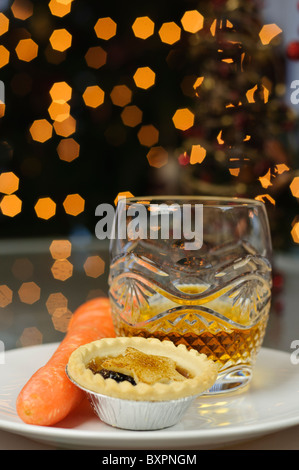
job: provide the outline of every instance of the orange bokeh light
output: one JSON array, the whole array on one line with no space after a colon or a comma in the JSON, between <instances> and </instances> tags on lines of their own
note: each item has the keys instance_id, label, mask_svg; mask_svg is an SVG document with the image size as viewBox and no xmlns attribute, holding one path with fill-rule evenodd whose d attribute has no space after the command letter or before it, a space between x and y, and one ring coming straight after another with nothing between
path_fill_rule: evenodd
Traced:
<instances>
[{"instance_id":1,"label":"orange bokeh light","mask_svg":"<svg viewBox=\"0 0 299 470\"><path fill-rule=\"evenodd\" d=\"M135 73L133 78L135 83L137 87L145 89L147 89L154 85L156 76L155 72L149 67L139 67Z\"/></svg>"},{"instance_id":2,"label":"orange bokeh light","mask_svg":"<svg viewBox=\"0 0 299 470\"><path fill-rule=\"evenodd\" d=\"M43 338L43 336L41 332L35 327L28 327L23 330L23 331L18 341L18 346L19 344L22 348L23 347L33 346L38 344L42 344Z\"/></svg>"},{"instance_id":3,"label":"orange bokeh light","mask_svg":"<svg viewBox=\"0 0 299 470\"><path fill-rule=\"evenodd\" d=\"M4 172L0 174L0 192L4 193L5 194L11 194L18 190L19 186L19 178L12 172Z\"/></svg>"},{"instance_id":4,"label":"orange bokeh light","mask_svg":"<svg viewBox=\"0 0 299 470\"><path fill-rule=\"evenodd\" d=\"M123 107L127 105L131 102L132 96L132 91L125 85L115 85L110 94L110 97L113 103L113 104L118 106Z\"/></svg>"},{"instance_id":5,"label":"orange bokeh light","mask_svg":"<svg viewBox=\"0 0 299 470\"><path fill-rule=\"evenodd\" d=\"M51 269L52 274L55 279L59 280L64 281L71 277L73 273L73 265L66 259L62 259L60 260L56 260L52 266Z\"/></svg>"},{"instance_id":6,"label":"orange bokeh light","mask_svg":"<svg viewBox=\"0 0 299 470\"><path fill-rule=\"evenodd\" d=\"M121 114L121 118L123 122L126 126L133 127L134 127L141 123L143 114L141 110L136 106L134 105L130 105L132 106L126 106L123 110Z\"/></svg>"},{"instance_id":7,"label":"orange bokeh light","mask_svg":"<svg viewBox=\"0 0 299 470\"><path fill-rule=\"evenodd\" d=\"M293 196L297 198L299 198L299 176L294 178L290 185L290 189Z\"/></svg>"},{"instance_id":8,"label":"orange bokeh light","mask_svg":"<svg viewBox=\"0 0 299 470\"><path fill-rule=\"evenodd\" d=\"M83 266L85 271L86 275L90 277L96 278L100 276L104 273L105 267L105 262L98 256L89 256L86 260Z\"/></svg>"},{"instance_id":9,"label":"orange bokeh light","mask_svg":"<svg viewBox=\"0 0 299 470\"><path fill-rule=\"evenodd\" d=\"M194 114L187 108L181 108L176 111L172 119L174 124L176 128L184 131L188 129L193 126L194 122Z\"/></svg>"},{"instance_id":10,"label":"orange bokeh light","mask_svg":"<svg viewBox=\"0 0 299 470\"><path fill-rule=\"evenodd\" d=\"M54 201L50 198L48 197L43 197L45 198L40 198L35 205L34 209L35 209L36 214L39 218L47 220L54 216L56 212L56 205Z\"/></svg>"},{"instance_id":11,"label":"orange bokeh light","mask_svg":"<svg viewBox=\"0 0 299 470\"><path fill-rule=\"evenodd\" d=\"M13 14L15 18L22 20L25 20L32 16L33 12L33 5L31 1L29 0L15 0L12 5L11 8Z\"/></svg>"},{"instance_id":12,"label":"orange bokeh light","mask_svg":"<svg viewBox=\"0 0 299 470\"><path fill-rule=\"evenodd\" d=\"M201 15L199 11L195 10L190 10L192 11L186 11L183 16L181 20L182 25L185 31L192 33L196 33L203 28L204 21L204 17Z\"/></svg>"},{"instance_id":13,"label":"orange bokeh light","mask_svg":"<svg viewBox=\"0 0 299 470\"><path fill-rule=\"evenodd\" d=\"M68 240L53 240L49 248L49 250L53 259L64 259L68 258L71 254L72 245L70 241Z\"/></svg>"},{"instance_id":14,"label":"orange bokeh light","mask_svg":"<svg viewBox=\"0 0 299 470\"><path fill-rule=\"evenodd\" d=\"M63 207L64 207L66 213L73 216L76 216L83 212L85 208L85 200L78 194L69 194L65 199L63 203Z\"/></svg>"},{"instance_id":15,"label":"orange bokeh light","mask_svg":"<svg viewBox=\"0 0 299 470\"><path fill-rule=\"evenodd\" d=\"M53 121L62 122L70 116L70 106L67 102L63 102L53 101L49 107L48 110L50 116Z\"/></svg>"},{"instance_id":16,"label":"orange bokeh light","mask_svg":"<svg viewBox=\"0 0 299 470\"><path fill-rule=\"evenodd\" d=\"M116 35L117 28L117 24L109 17L104 17L106 18L101 18L99 19L94 27L95 32L98 38L106 40L112 39L111 38Z\"/></svg>"},{"instance_id":17,"label":"orange bokeh light","mask_svg":"<svg viewBox=\"0 0 299 470\"><path fill-rule=\"evenodd\" d=\"M11 269L14 276L18 279L23 281L27 280L32 277L34 271L34 267L31 261L27 258L17 258L14 262Z\"/></svg>"},{"instance_id":18,"label":"orange bokeh light","mask_svg":"<svg viewBox=\"0 0 299 470\"><path fill-rule=\"evenodd\" d=\"M99 69L101 67L106 64L107 58L107 54L105 50L101 47L100 46L96 46L94 47L90 47L86 53L85 56L85 60L88 66L95 69Z\"/></svg>"},{"instance_id":19,"label":"orange bokeh light","mask_svg":"<svg viewBox=\"0 0 299 470\"><path fill-rule=\"evenodd\" d=\"M36 302L40 299L40 294L41 290L39 286L34 282L24 282L21 286L18 292L19 297L22 302L30 305Z\"/></svg>"},{"instance_id":20,"label":"orange bokeh light","mask_svg":"<svg viewBox=\"0 0 299 470\"><path fill-rule=\"evenodd\" d=\"M150 166L156 168L160 168L167 164L168 160L168 153L164 148L160 146L155 146L157 147L152 147L149 151L147 155L147 159Z\"/></svg>"},{"instance_id":21,"label":"orange bokeh light","mask_svg":"<svg viewBox=\"0 0 299 470\"><path fill-rule=\"evenodd\" d=\"M53 316L60 316L68 312L68 299L60 292L57 293L54 293L50 294L46 302L46 306L49 314Z\"/></svg>"},{"instance_id":22,"label":"orange bokeh light","mask_svg":"<svg viewBox=\"0 0 299 470\"><path fill-rule=\"evenodd\" d=\"M54 129L57 135L64 137L68 137L76 132L76 121L70 114L67 118L59 122L55 121L53 124Z\"/></svg>"},{"instance_id":23,"label":"orange bokeh light","mask_svg":"<svg viewBox=\"0 0 299 470\"><path fill-rule=\"evenodd\" d=\"M61 29L54 30L49 40L53 49L60 52L64 52L66 50L71 47L72 41L72 36L65 28Z\"/></svg>"},{"instance_id":24,"label":"orange bokeh light","mask_svg":"<svg viewBox=\"0 0 299 470\"><path fill-rule=\"evenodd\" d=\"M58 0L51 0L48 5L52 15L59 17L63 17L68 14L69 14L71 10L72 2L70 1L66 3Z\"/></svg>"},{"instance_id":25,"label":"orange bokeh light","mask_svg":"<svg viewBox=\"0 0 299 470\"><path fill-rule=\"evenodd\" d=\"M190 164L201 163L203 163L202 162L206 156L206 149L202 147L202 146L198 144L199 145L193 145L191 150L190 159Z\"/></svg>"},{"instance_id":26,"label":"orange bokeh light","mask_svg":"<svg viewBox=\"0 0 299 470\"><path fill-rule=\"evenodd\" d=\"M11 217L13 217L20 213L22 209L22 202L16 195L12 194L13 195L8 195L4 196L0 204L0 207L3 214L4 215Z\"/></svg>"},{"instance_id":27,"label":"orange bokeh light","mask_svg":"<svg viewBox=\"0 0 299 470\"><path fill-rule=\"evenodd\" d=\"M82 96L84 101L87 107L88 106L94 108L96 108L103 104L105 95L104 91L98 86L94 85L96 86L88 86L85 90Z\"/></svg>"},{"instance_id":28,"label":"orange bokeh light","mask_svg":"<svg viewBox=\"0 0 299 470\"><path fill-rule=\"evenodd\" d=\"M9 63L10 53L3 45L0 45L0 69Z\"/></svg>"},{"instance_id":29,"label":"orange bokeh light","mask_svg":"<svg viewBox=\"0 0 299 470\"><path fill-rule=\"evenodd\" d=\"M20 40L15 50L19 60L22 60L26 62L29 62L36 58L38 54L38 46L32 39L28 38L29 39L24 39Z\"/></svg>"},{"instance_id":30,"label":"orange bokeh light","mask_svg":"<svg viewBox=\"0 0 299 470\"><path fill-rule=\"evenodd\" d=\"M159 31L159 35L162 42L171 45L175 43L180 40L181 34L181 28L174 22L165 22L161 27Z\"/></svg>"},{"instance_id":31,"label":"orange bokeh light","mask_svg":"<svg viewBox=\"0 0 299 470\"><path fill-rule=\"evenodd\" d=\"M32 137L33 140L43 143L48 140L52 137L53 128L51 124L45 119L41 119L39 120L35 120L31 126L30 129L30 133Z\"/></svg>"},{"instance_id":32,"label":"orange bokeh light","mask_svg":"<svg viewBox=\"0 0 299 470\"><path fill-rule=\"evenodd\" d=\"M132 193L128 191L123 191L125 192L119 192L117 196L114 201L115 207L118 204L119 200L120 200L124 198L129 198L134 197Z\"/></svg>"},{"instance_id":33,"label":"orange bokeh light","mask_svg":"<svg viewBox=\"0 0 299 470\"><path fill-rule=\"evenodd\" d=\"M77 158L79 157L80 151L80 145L72 138L64 138L66 139L62 139L57 147L57 152L59 156L60 159L64 161L71 162Z\"/></svg>"},{"instance_id":34,"label":"orange bokeh light","mask_svg":"<svg viewBox=\"0 0 299 470\"><path fill-rule=\"evenodd\" d=\"M281 33L282 33L282 29L280 28L275 24L268 24L263 26L259 34L262 44L265 45L269 44L272 40L273 39Z\"/></svg>"},{"instance_id":35,"label":"orange bokeh light","mask_svg":"<svg viewBox=\"0 0 299 470\"><path fill-rule=\"evenodd\" d=\"M132 26L132 29L135 36L141 39L146 39L151 36L153 35L154 31L155 24L154 23L148 16L145 16L141 17L137 17Z\"/></svg>"},{"instance_id":36,"label":"orange bokeh light","mask_svg":"<svg viewBox=\"0 0 299 470\"><path fill-rule=\"evenodd\" d=\"M2 13L0 13L0 35L2 35L6 33L8 31L9 27L9 19Z\"/></svg>"},{"instance_id":37,"label":"orange bokeh light","mask_svg":"<svg viewBox=\"0 0 299 470\"><path fill-rule=\"evenodd\" d=\"M295 243L299 244L299 224L298 217L296 217L293 222L293 227L291 231L291 235Z\"/></svg>"},{"instance_id":38,"label":"orange bokeh light","mask_svg":"<svg viewBox=\"0 0 299 470\"><path fill-rule=\"evenodd\" d=\"M0 307L3 308L10 304L12 301L13 295L13 291L6 285L0 285Z\"/></svg>"},{"instance_id":39,"label":"orange bokeh light","mask_svg":"<svg viewBox=\"0 0 299 470\"><path fill-rule=\"evenodd\" d=\"M138 138L140 143L145 146L150 147L154 145L158 142L159 138L159 131L152 125L143 125L138 132L137 136Z\"/></svg>"},{"instance_id":40,"label":"orange bokeh light","mask_svg":"<svg viewBox=\"0 0 299 470\"><path fill-rule=\"evenodd\" d=\"M57 82L53 84L49 92L52 99L52 100L60 103L64 103L69 101L71 99L72 95L72 88L64 81L60 82Z\"/></svg>"}]
</instances>

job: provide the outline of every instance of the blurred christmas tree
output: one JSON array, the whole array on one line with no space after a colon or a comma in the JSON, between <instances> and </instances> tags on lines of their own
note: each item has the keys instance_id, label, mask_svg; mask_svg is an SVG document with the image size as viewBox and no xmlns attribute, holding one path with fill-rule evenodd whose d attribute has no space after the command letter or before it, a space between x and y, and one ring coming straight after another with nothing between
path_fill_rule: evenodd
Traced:
<instances>
[{"instance_id":1,"label":"blurred christmas tree","mask_svg":"<svg viewBox=\"0 0 299 470\"><path fill-rule=\"evenodd\" d=\"M183 131L183 140L179 152L178 162L185 168L181 173L181 188L188 193L224 196L244 196L260 199L269 204L269 208L275 244L281 247L290 239L291 222L298 207L297 201L290 193L289 185L294 176L291 170L294 166L293 153L288 137L296 125L295 115L285 104L283 97L285 91L284 56L280 48L282 30L275 24L264 24L261 15L261 4L254 0L201 0L197 7L203 18L203 27L195 34L186 37L187 44L181 50L177 49L173 63L179 64L185 75L183 90L190 98L188 109L195 116L191 126L180 127L180 123L174 120L175 125ZM281 216L289 218L286 227L286 233L282 235ZM279 235L275 235L275 227L279 228ZM275 214L271 215L275 205Z\"/></svg>"}]
</instances>

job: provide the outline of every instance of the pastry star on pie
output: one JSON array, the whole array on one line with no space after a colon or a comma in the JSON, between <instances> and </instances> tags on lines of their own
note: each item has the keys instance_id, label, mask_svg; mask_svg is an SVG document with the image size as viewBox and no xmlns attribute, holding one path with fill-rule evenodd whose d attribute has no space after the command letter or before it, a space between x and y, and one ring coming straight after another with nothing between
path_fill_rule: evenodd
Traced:
<instances>
[{"instance_id":1,"label":"pastry star on pie","mask_svg":"<svg viewBox=\"0 0 299 470\"><path fill-rule=\"evenodd\" d=\"M181 381L186 378L177 370L175 361L171 358L146 354L132 347L128 347L124 353L114 358L109 358L103 361L101 364L102 369L119 373L133 377L135 384L140 382L150 384L159 383L168 383L172 381Z\"/></svg>"},{"instance_id":2,"label":"pastry star on pie","mask_svg":"<svg viewBox=\"0 0 299 470\"><path fill-rule=\"evenodd\" d=\"M171 341L161 341L156 338L128 337L117 337L98 340L80 347L71 354L67 367L67 372L70 378L83 389L108 396L130 400L159 401L170 400L190 396L198 395L212 386L216 380L219 367L205 355L199 353L194 349L189 350L183 345L175 346Z\"/></svg>"}]
</instances>

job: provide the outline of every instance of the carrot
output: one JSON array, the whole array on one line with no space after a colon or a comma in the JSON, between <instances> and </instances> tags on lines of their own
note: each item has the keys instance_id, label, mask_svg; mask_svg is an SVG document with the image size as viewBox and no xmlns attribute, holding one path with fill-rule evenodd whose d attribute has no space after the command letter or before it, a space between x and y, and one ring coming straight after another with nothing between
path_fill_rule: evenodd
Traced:
<instances>
[{"instance_id":1,"label":"carrot","mask_svg":"<svg viewBox=\"0 0 299 470\"><path fill-rule=\"evenodd\" d=\"M79 405L84 397L84 392L76 387L68 378L65 371L65 368L71 353L79 346L104 337L114 337L115 335L112 321L109 299L100 297L86 302L79 307L74 313L69 323L67 332L64 338L50 359L44 366L37 370L25 385L17 397L16 406L17 412L19 416L25 423L38 425L49 426L53 425L60 421Z\"/></svg>"}]
</instances>

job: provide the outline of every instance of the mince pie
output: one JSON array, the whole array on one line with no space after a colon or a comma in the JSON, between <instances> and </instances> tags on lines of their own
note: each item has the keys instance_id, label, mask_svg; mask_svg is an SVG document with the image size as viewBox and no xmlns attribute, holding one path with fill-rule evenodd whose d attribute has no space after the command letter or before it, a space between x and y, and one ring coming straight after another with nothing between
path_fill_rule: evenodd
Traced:
<instances>
[{"instance_id":1,"label":"mince pie","mask_svg":"<svg viewBox=\"0 0 299 470\"><path fill-rule=\"evenodd\" d=\"M185 397L198 395L209 389L216 382L218 368L214 362L193 349L189 350L183 345L175 346L171 341L161 341L155 338L129 337L100 339L80 347L71 354L67 368L67 373L74 382L84 389L107 396L129 400L158 401L172 400Z\"/></svg>"}]
</instances>

